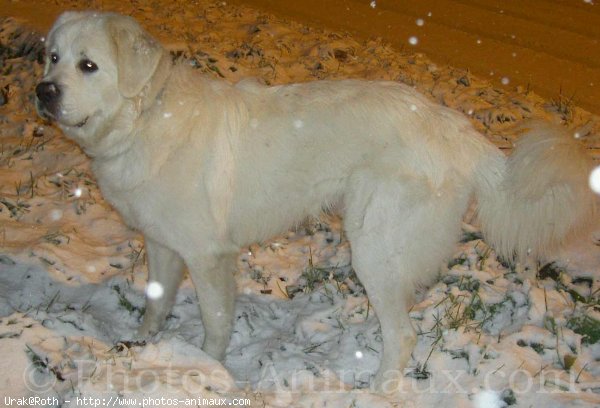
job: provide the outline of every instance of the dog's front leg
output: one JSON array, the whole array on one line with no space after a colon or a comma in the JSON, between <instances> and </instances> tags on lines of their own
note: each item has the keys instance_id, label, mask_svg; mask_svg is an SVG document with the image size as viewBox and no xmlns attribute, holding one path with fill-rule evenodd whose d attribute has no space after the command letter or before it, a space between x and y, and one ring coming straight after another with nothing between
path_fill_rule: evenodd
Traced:
<instances>
[{"instance_id":1,"label":"dog's front leg","mask_svg":"<svg viewBox=\"0 0 600 408\"><path fill-rule=\"evenodd\" d=\"M233 324L236 289L234 274L236 269L237 253L223 253L211 256L195 257L185 260L196 290L205 333L203 349L206 353L218 360L223 360L229 342Z\"/></svg>"},{"instance_id":2,"label":"dog's front leg","mask_svg":"<svg viewBox=\"0 0 600 408\"><path fill-rule=\"evenodd\" d=\"M148 259L148 284L158 284L162 289L162 294L158 293L156 297L150 292L146 297L146 303L145 312L142 324L138 330L138 337L145 338L151 336L160 330L165 320L167 315L171 310L174 303L177 291L183 277L184 265L182 258L177 253L146 237L145 240L145 247Z\"/></svg>"}]
</instances>

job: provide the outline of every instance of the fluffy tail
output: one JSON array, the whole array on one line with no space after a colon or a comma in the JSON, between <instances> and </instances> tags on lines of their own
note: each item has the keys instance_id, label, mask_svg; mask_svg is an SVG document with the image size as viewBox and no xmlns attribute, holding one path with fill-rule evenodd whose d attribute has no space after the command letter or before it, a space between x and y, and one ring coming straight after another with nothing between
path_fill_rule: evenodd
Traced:
<instances>
[{"instance_id":1,"label":"fluffy tail","mask_svg":"<svg viewBox=\"0 0 600 408\"><path fill-rule=\"evenodd\" d=\"M570 136L547 124L536 124L533 129L521 138L509 159L495 157L487 168L481 170L484 175L478 184L478 214L486 240L495 248L498 255L507 260L523 260L529 255L540 257L546 255L562 243L571 234L582 228L594 211L594 196L587 184L592 162L581 145Z\"/></svg>"}]
</instances>

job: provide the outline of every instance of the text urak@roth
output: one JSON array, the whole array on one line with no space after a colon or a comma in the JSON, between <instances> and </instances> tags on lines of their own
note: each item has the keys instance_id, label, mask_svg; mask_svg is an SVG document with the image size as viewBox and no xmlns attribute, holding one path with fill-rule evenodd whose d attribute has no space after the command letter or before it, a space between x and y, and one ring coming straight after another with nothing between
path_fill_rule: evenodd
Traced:
<instances>
[{"instance_id":1,"label":"text urak@roth","mask_svg":"<svg viewBox=\"0 0 600 408\"><path fill-rule=\"evenodd\" d=\"M250 406L251 402L250 399L240 398L229 400L222 398L188 398L184 399L172 398L144 398L139 400L134 398L125 398L109 397L105 398L83 397L76 397L75 399L69 400L65 400L64 403L73 403L77 406L96 407L109 406L107 407L128 406L134 405L143 407L178 406ZM31 407L38 406L56 406L60 405L59 399L55 397L24 397L14 398L5 396L4 399L5 406L27 406Z\"/></svg>"}]
</instances>

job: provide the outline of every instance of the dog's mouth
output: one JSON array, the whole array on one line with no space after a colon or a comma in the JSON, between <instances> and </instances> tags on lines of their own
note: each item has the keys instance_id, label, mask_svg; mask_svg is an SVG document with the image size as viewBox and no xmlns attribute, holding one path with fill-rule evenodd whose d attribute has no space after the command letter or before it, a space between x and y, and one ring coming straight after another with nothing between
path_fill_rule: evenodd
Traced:
<instances>
[{"instance_id":1,"label":"dog's mouth","mask_svg":"<svg viewBox=\"0 0 600 408\"><path fill-rule=\"evenodd\" d=\"M74 124L68 123L66 123L60 120L60 118L52 114L47 111L40 111L40 116L41 116L45 119L51 121L53 121L64 126L74 128L82 128L87 124L90 117L86 116L83 120Z\"/></svg>"},{"instance_id":2,"label":"dog's mouth","mask_svg":"<svg viewBox=\"0 0 600 408\"><path fill-rule=\"evenodd\" d=\"M39 116L46 120L51 121L56 121L56 118L54 114L48 109L38 100L36 100L36 106Z\"/></svg>"},{"instance_id":3,"label":"dog's mouth","mask_svg":"<svg viewBox=\"0 0 600 408\"><path fill-rule=\"evenodd\" d=\"M74 127L81 128L87 124L89 117L88 115L84 120L76 124Z\"/></svg>"},{"instance_id":4,"label":"dog's mouth","mask_svg":"<svg viewBox=\"0 0 600 408\"><path fill-rule=\"evenodd\" d=\"M39 110L38 112L41 117L45 120L50 121L55 121L55 120L54 116L49 113L50 112Z\"/></svg>"},{"instance_id":5,"label":"dog's mouth","mask_svg":"<svg viewBox=\"0 0 600 408\"><path fill-rule=\"evenodd\" d=\"M57 122L57 123L67 127L77 128L81 128L85 126L90 118L89 114L82 120L74 124L66 122L62 116L60 112L54 112L58 109L50 109L38 101L36 104L39 115L45 120Z\"/></svg>"},{"instance_id":6,"label":"dog's mouth","mask_svg":"<svg viewBox=\"0 0 600 408\"><path fill-rule=\"evenodd\" d=\"M88 122L90 118L90 116L86 116L83 120L73 123L72 121L67 121L60 117L61 116L56 117L51 118L59 124L60 125L69 128L73 128L80 129L84 127Z\"/></svg>"},{"instance_id":7,"label":"dog's mouth","mask_svg":"<svg viewBox=\"0 0 600 408\"><path fill-rule=\"evenodd\" d=\"M83 128L88 122L92 115L87 115L81 120L74 116L79 116L80 112L76 109L71 108L67 109L63 106L63 96L64 92L63 87L54 82L44 81L36 86L36 107L38 112L41 117L47 120L57 122L57 124L66 128L79 129Z\"/></svg>"}]
</instances>

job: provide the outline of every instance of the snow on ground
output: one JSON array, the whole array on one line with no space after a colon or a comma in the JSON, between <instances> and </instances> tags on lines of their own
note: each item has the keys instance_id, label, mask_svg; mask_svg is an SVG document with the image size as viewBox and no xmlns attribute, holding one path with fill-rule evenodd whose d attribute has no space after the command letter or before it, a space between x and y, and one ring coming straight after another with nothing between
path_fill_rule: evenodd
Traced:
<instances>
[{"instance_id":1,"label":"snow on ground","mask_svg":"<svg viewBox=\"0 0 600 408\"><path fill-rule=\"evenodd\" d=\"M481 240L476 226L464 224L464 237L433 287L423 288L410 316L420 335L400 391L389 399L368 392L370 378L378 367L382 344L377 318L351 268L349 246L341 231L341 221L333 215L311 220L280 237L245 248L239 256L238 295L234 332L224 366L205 355L200 348L203 332L191 280L185 279L164 330L150 343L137 342L133 336L143 314L146 279L145 252L140 235L126 228L101 196L85 156L54 127L38 118L33 107L33 88L41 73L40 38L12 18L0 22L0 312L0 393L7 407L21 401L6 399L33 396L48 400L27 401L30 406L128 406L209 405L200 398L244 406L379 407L403 406L504 407L600 407L600 235L580 240L536 272L499 264L492 250ZM201 71L233 81L252 75L270 83L349 77L398 80L414 86L431 98L466 113L475 126L501 147L509 150L523 119L535 117L561 124L597 151L600 120L563 99L545 101L521 87L505 92L463 71L436 65L422 55L399 53L378 40L358 42L348 36L282 21L250 9L204 0L190 6L178 1L156 7L129 2L105 2L105 8L131 14L169 46L174 56L188 61Z\"/></svg>"}]
</instances>

